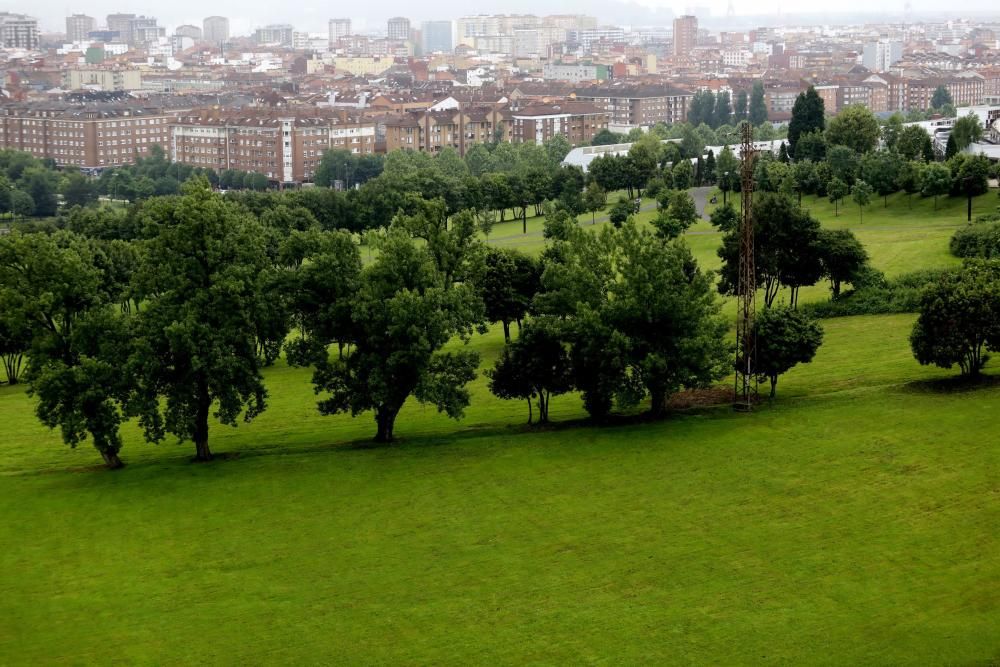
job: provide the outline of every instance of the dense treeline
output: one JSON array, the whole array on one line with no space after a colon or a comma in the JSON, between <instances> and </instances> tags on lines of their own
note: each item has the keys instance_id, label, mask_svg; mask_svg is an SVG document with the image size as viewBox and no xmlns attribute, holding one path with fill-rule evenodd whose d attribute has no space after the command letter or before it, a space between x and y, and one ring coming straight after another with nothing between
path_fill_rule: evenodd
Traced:
<instances>
[{"instance_id":1,"label":"dense treeline","mask_svg":"<svg viewBox=\"0 0 1000 667\"><path fill-rule=\"evenodd\" d=\"M268 407L261 369L284 354L290 364L310 368L321 414L372 412L378 441L392 441L398 414L410 397L458 419L471 400L467 385L477 374L479 356L467 348L444 347L502 322L506 346L488 375L489 388L499 398L527 400L530 421L547 422L551 398L574 390L594 420L648 401L652 415L661 414L673 392L710 386L732 370L731 348L716 293L736 294L739 213L726 201L710 217L722 235L719 278L700 269L680 236L698 218L688 187L717 183L725 195L738 188L739 162L728 147L708 156L690 126L680 143L663 143L654 132L637 139L627 155L595 159L588 174L560 164L569 148L561 139L542 146L499 144L475 147L468 155L395 152L376 165L329 156L324 178L339 180L337 169L354 169L355 187L345 192L321 186L280 192L246 190L219 194L205 174L191 170L179 193L138 198L127 207L74 205L48 225L0 238L0 350L9 383L26 380L40 419L73 447L88 437L111 468L120 466L121 422L135 418L151 443L170 435L194 443L196 459L210 460L209 423L250 421ZM930 197L985 192L989 166L983 157L959 153L940 163L928 155L926 138L893 121L881 127L864 109L851 108L828 122L809 93L796 106L794 147L755 159L756 270L764 306L754 324L758 339L753 371L774 390L781 373L812 359L824 335L811 310L798 308L800 288L827 280L833 304L850 304L893 286L870 267L864 247L849 230L826 230L798 202L801 193L815 193L837 203L849 194L862 211L871 196L903 191ZM922 309L912 346L921 363L959 364L968 375L977 373L997 338L981 319L992 315L993 264L979 263L937 281L950 290L930 299L925 283L905 285L906 302ZM481 238L508 215L525 221L529 210L543 215L547 248L539 259L487 246ZM577 224L579 214L603 210L609 190L655 198L658 211L648 228L634 223L634 203L622 199L609 210L610 225L595 233ZM8 182L31 184L31 174L50 167L7 154L0 156ZM940 311L971 296L987 304L975 323ZM133 167L137 178L150 178L170 164L157 154ZM990 256L978 239L954 243L964 254ZM970 342L961 337L970 326L987 327Z\"/></svg>"}]
</instances>

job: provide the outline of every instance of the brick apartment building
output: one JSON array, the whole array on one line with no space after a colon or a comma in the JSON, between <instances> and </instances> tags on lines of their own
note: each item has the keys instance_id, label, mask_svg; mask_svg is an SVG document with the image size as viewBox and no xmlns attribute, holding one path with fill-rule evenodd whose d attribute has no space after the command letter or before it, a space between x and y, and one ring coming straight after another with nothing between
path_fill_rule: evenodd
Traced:
<instances>
[{"instance_id":1,"label":"brick apartment building","mask_svg":"<svg viewBox=\"0 0 1000 667\"><path fill-rule=\"evenodd\" d=\"M384 121L386 151L401 149L417 150L436 154L446 147L454 148L462 157L472 145L492 142L498 138L502 141L512 141L511 115L509 110L486 106L454 110L430 111L411 111L389 116Z\"/></svg>"},{"instance_id":2,"label":"brick apartment building","mask_svg":"<svg viewBox=\"0 0 1000 667\"><path fill-rule=\"evenodd\" d=\"M375 151L375 121L351 116L344 112L321 114L251 114L223 116L204 111L180 116L171 126L169 153L171 161L218 170L231 169L262 174L276 183L299 183L311 181L325 151L333 149L347 150L355 154L367 154Z\"/></svg>"},{"instance_id":3,"label":"brick apartment building","mask_svg":"<svg viewBox=\"0 0 1000 667\"><path fill-rule=\"evenodd\" d=\"M608 122L614 125L635 127L642 126L652 126L661 121L668 124L682 122L686 119L688 110L693 94L688 91L668 86L650 85L636 85L632 86L596 86L573 90L576 100L591 102L609 114Z\"/></svg>"},{"instance_id":4,"label":"brick apartment building","mask_svg":"<svg viewBox=\"0 0 1000 667\"><path fill-rule=\"evenodd\" d=\"M0 106L0 147L27 152L39 158L51 158L59 165L93 169L133 163L137 158L147 156L153 144L166 148L169 143L169 131L172 114L161 109L110 104L100 105L61 104L13 104Z\"/></svg>"},{"instance_id":5,"label":"brick apartment building","mask_svg":"<svg viewBox=\"0 0 1000 667\"><path fill-rule=\"evenodd\" d=\"M560 134L566 137L573 146L589 144L596 133L608 128L609 116L608 112L589 102L559 102L552 104L538 104L511 109L511 142L516 143L533 143L540 144Z\"/></svg>"}]
</instances>

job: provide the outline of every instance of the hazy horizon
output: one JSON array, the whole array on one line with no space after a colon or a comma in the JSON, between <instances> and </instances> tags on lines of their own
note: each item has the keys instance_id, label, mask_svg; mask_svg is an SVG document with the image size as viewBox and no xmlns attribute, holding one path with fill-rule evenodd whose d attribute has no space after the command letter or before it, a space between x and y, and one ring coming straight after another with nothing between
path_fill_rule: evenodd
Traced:
<instances>
[{"instance_id":1,"label":"hazy horizon","mask_svg":"<svg viewBox=\"0 0 1000 667\"><path fill-rule=\"evenodd\" d=\"M46 1L35 4L31 9L13 8L5 10L29 14L39 19L41 31L55 33L65 31L65 17L76 12L94 16L100 26L108 14L122 12L156 17L168 30L184 24L200 25L205 16L218 15L229 17L233 35L249 34L256 27L272 23L290 23L298 30L308 32L324 32L329 18L351 18L355 32L384 30L386 18L397 15L406 16L417 24L426 20L453 20L464 14L538 14L582 13L595 16L603 23L619 25L662 25L674 16L693 11L702 22L757 25L766 19L773 26L808 19L809 23L849 23L865 20L873 22L904 18L904 7L902 1L895 7L871 10L871 4L854 0L839 3L836 12L803 12L783 6L781 2L733 0L735 17L727 18L728 4L725 0L676 5L651 2L600 2L596 0L584 0L568 6L561 2L538 2L534 0L514 0L504 3L503 9L495 9L486 4L459 12L454 3L436 0L420 5L418 13L412 4L395 1L380 3L363 16L354 16L349 12L339 12L328 6L306 4L289 11L278 5L257 6L249 15L245 4L228 0L207 4L181 0L164 7L154 3L113 0L98 0L89 3L67 4ZM912 1L910 18L948 20L941 12L940 5ZM976 14L994 12L983 0L974 0L950 5L947 14Z\"/></svg>"}]
</instances>

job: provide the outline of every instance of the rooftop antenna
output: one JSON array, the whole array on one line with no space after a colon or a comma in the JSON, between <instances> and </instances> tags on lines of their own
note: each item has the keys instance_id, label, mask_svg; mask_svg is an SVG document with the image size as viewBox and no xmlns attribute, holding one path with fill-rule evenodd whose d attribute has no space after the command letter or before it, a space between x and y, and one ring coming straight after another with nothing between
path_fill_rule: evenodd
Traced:
<instances>
[{"instance_id":1,"label":"rooftop antenna","mask_svg":"<svg viewBox=\"0 0 1000 667\"><path fill-rule=\"evenodd\" d=\"M741 200L742 208L739 229L740 240L737 294L738 304L736 342L736 364L734 409L743 412L750 412L758 397L758 386L755 372L756 340L754 329L756 286L754 237L752 206L754 159L753 126L745 121L741 128Z\"/></svg>"}]
</instances>

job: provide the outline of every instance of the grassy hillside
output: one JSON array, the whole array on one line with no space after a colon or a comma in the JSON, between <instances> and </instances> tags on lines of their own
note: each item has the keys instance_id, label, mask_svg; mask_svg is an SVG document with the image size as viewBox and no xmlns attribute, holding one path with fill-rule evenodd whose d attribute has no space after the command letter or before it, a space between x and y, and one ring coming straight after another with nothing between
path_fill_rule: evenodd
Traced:
<instances>
[{"instance_id":1,"label":"grassy hillside","mask_svg":"<svg viewBox=\"0 0 1000 667\"><path fill-rule=\"evenodd\" d=\"M319 416L307 372L278 363L266 373L271 409L247 427L213 427L213 448L222 459L207 465L190 464L191 444L143 445L134 426L125 427L124 471L105 472L89 445L70 451L32 418L32 403L20 387L0 387L0 545L0 664L214 663L688 663L987 664L1000 660L1000 454L997 440L1000 380L968 389L950 381L953 373L917 365L906 343L913 315L825 320L826 340L815 361L782 377L776 402L744 416L723 407L680 411L660 423L631 420L601 428L583 427L580 400L571 394L553 399L551 429L527 429L525 403L493 400L480 377L465 419L457 423L416 404L408 404L397 422L398 444L372 449L373 419ZM893 199L879 224L874 203L863 224L812 204L826 224L851 224L887 274L952 261L945 252L954 212L891 214L907 204ZM503 343L496 328L471 342L489 365ZM710 257L714 235L699 227L688 239L701 257Z\"/></svg>"}]
</instances>

